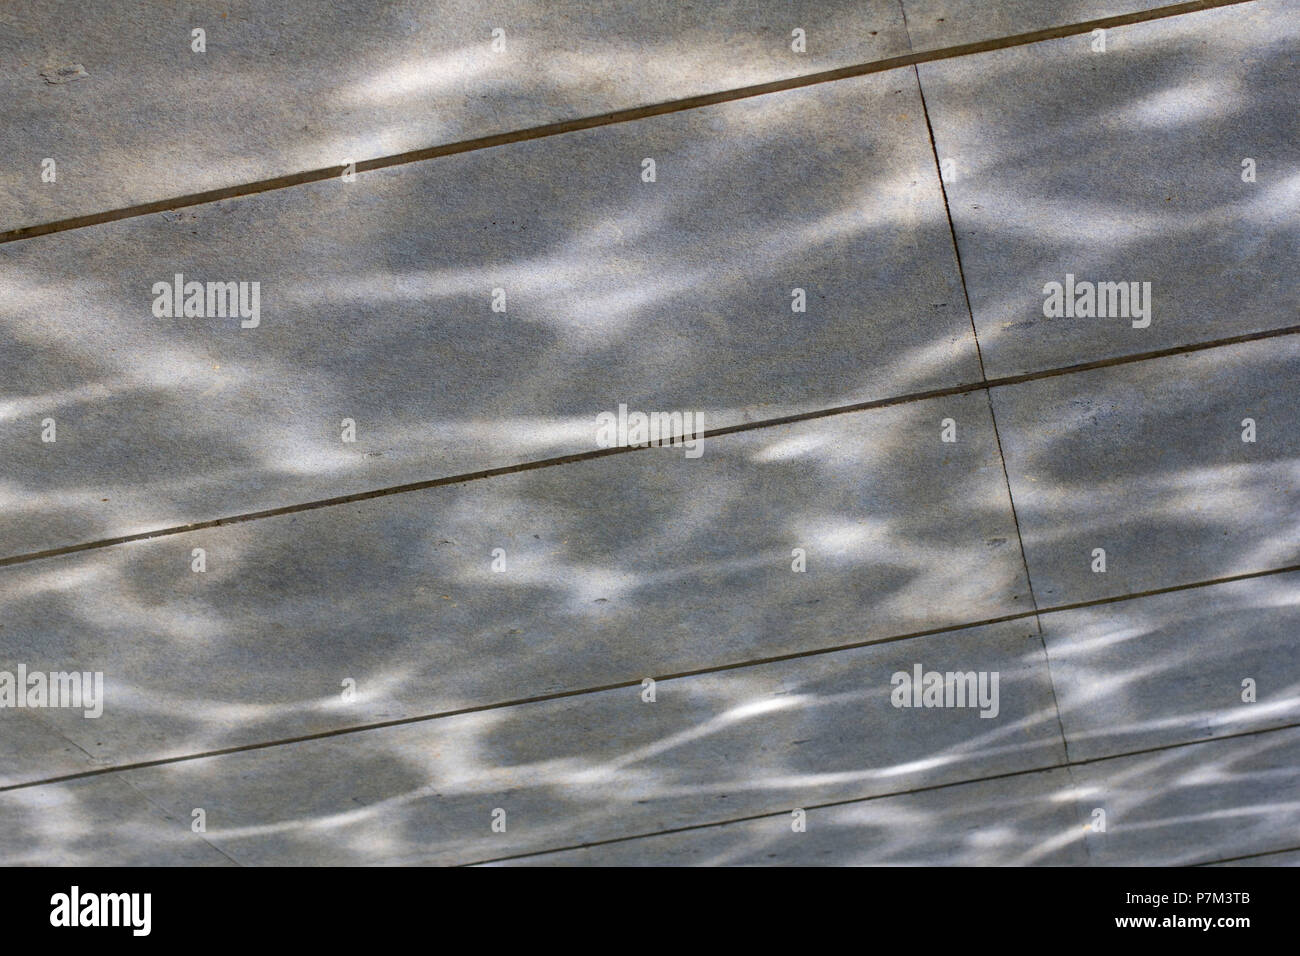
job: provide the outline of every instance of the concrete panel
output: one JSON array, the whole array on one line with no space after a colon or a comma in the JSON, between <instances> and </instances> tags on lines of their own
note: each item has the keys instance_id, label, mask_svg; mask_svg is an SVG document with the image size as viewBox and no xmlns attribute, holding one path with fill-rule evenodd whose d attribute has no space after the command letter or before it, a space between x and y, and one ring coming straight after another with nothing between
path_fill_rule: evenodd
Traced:
<instances>
[{"instance_id":1,"label":"concrete panel","mask_svg":"<svg viewBox=\"0 0 1300 956\"><path fill-rule=\"evenodd\" d=\"M890 73L379 172L351 183L329 182L0 246L0 354L5 355L0 441L7 466L0 489L0 555L5 556L597 448L596 415L618 409L702 412L706 429L979 380L978 364L914 77ZM154 283L173 283L177 273L191 282L260 282L258 317L155 318ZM656 158L656 182L642 182L642 158ZM343 443L342 420L356 421L356 443ZM794 312L793 289L804 289L807 312ZM55 420L55 443L41 441L45 420ZM493 289L503 289L505 312L493 312Z\"/></svg>"},{"instance_id":2,"label":"concrete panel","mask_svg":"<svg viewBox=\"0 0 1300 956\"><path fill-rule=\"evenodd\" d=\"M1296 634L1300 629L1300 575L1288 574L1173 593L1044 616L1042 621L1071 759L1087 759L1300 722L1300 661L1295 653ZM1245 680L1254 681L1253 701L1243 701Z\"/></svg>"},{"instance_id":3,"label":"concrete panel","mask_svg":"<svg viewBox=\"0 0 1300 956\"><path fill-rule=\"evenodd\" d=\"M2 669L104 672L106 704L96 720L67 709L45 710L41 717L102 762L117 764L575 690L988 620L1030 608L985 395L973 394L708 439L699 458L687 459L680 448L653 449L55 558L4 569ZM940 441L940 421L957 421L957 442ZM203 548L206 572L193 572L194 548ZM794 572L796 548L805 551L806 571ZM355 679L355 700L344 701L342 684Z\"/></svg>"},{"instance_id":4,"label":"concrete panel","mask_svg":"<svg viewBox=\"0 0 1300 956\"><path fill-rule=\"evenodd\" d=\"M1215 867L1293 867L1300 866L1300 849L1287 852L1273 853L1220 863L1210 864Z\"/></svg>"},{"instance_id":5,"label":"concrete panel","mask_svg":"<svg viewBox=\"0 0 1300 956\"><path fill-rule=\"evenodd\" d=\"M1277 266L1300 256L1300 164L1295 151L1300 125L1294 104L1300 97L1300 20L1294 0L1261 1L1110 30L1102 53L1087 34L921 66L921 76L940 161L952 164L948 196L987 373L992 378L1166 348L1297 324L1295 270ZM1146 315L1107 294L1105 310L1049 317L1049 282L1065 286L1069 275L1078 283L1137 283ZM1255 160L1255 182L1243 182L1245 159Z\"/></svg>"},{"instance_id":6,"label":"concrete panel","mask_svg":"<svg viewBox=\"0 0 1300 956\"><path fill-rule=\"evenodd\" d=\"M161 2L88 4L66 0L22 0L0 9L0 97L7 105L0 135L0 230L35 224L498 133L810 73L907 52L900 8L894 0L797 0L775 4L733 0L696 4L594 0L393 0L364 4L278 0L237 0L209 10ZM56 159L56 183L41 182L41 162ZM192 51L194 28L206 29L206 53ZM806 30L806 53L792 51L794 28ZM82 66L80 78L61 83L58 68ZM504 30L504 50L493 51L493 29Z\"/></svg>"},{"instance_id":7,"label":"concrete panel","mask_svg":"<svg viewBox=\"0 0 1300 956\"><path fill-rule=\"evenodd\" d=\"M174 818L150 803L127 782L119 778L98 777L38 788L0 793L0 859L8 866L231 866L233 861L191 830L192 818Z\"/></svg>"},{"instance_id":8,"label":"concrete panel","mask_svg":"<svg viewBox=\"0 0 1300 956\"><path fill-rule=\"evenodd\" d=\"M914 48L920 50L993 40L1024 33L1114 16L1149 10L1168 5L1164 0L902 0L909 35Z\"/></svg>"},{"instance_id":9,"label":"concrete panel","mask_svg":"<svg viewBox=\"0 0 1300 956\"><path fill-rule=\"evenodd\" d=\"M1039 605L1047 607L1300 564L1300 390L1300 337L1288 337L1064 376L993 390L993 401L1031 578ZM1105 572L1101 568L1095 550L1105 550ZM1246 419L1254 421L1254 442L1250 438Z\"/></svg>"},{"instance_id":10,"label":"concrete panel","mask_svg":"<svg viewBox=\"0 0 1300 956\"><path fill-rule=\"evenodd\" d=\"M1292 729L1114 759L1059 770L890 797L809 812L806 833L792 833L789 817L779 816L525 858L509 862L531 865L875 865L1185 865L1291 846L1300 814L1300 730ZM1105 811L1105 831L1098 830L1097 808Z\"/></svg>"},{"instance_id":11,"label":"concrete panel","mask_svg":"<svg viewBox=\"0 0 1300 956\"><path fill-rule=\"evenodd\" d=\"M44 711L15 708L7 705L0 709L0 787L26 780L41 779L51 775L52 768L63 768L70 772L92 769L96 765L88 753L55 731L43 717Z\"/></svg>"},{"instance_id":12,"label":"concrete panel","mask_svg":"<svg viewBox=\"0 0 1300 956\"><path fill-rule=\"evenodd\" d=\"M1106 810L1107 832L1089 834L1086 839L1091 865L1180 866L1292 847L1300 828L1300 729L1289 729L1123 758L1074 768L1076 804L1086 816L1094 807Z\"/></svg>"},{"instance_id":13,"label":"concrete panel","mask_svg":"<svg viewBox=\"0 0 1300 956\"><path fill-rule=\"evenodd\" d=\"M1031 627L1004 624L732 671L657 682L652 703L635 687L132 772L126 779L180 818L197 806L208 810L208 840L245 865L451 864L660 830L719 819L1058 763L1063 754L1042 647ZM998 672L997 715L984 718L976 708L895 708L891 702L892 676L920 664L928 671ZM493 811L505 810L505 832L492 831Z\"/></svg>"},{"instance_id":14,"label":"concrete panel","mask_svg":"<svg viewBox=\"0 0 1300 956\"><path fill-rule=\"evenodd\" d=\"M987 781L809 811L805 832L794 832L790 814L508 861L513 865L584 866L688 865L693 866L878 866L901 865L985 866L1000 865L1078 865L1086 862L1072 807L1056 798L1067 779L1064 769L1013 778L1015 782Z\"/></svg>"}]
</instances>

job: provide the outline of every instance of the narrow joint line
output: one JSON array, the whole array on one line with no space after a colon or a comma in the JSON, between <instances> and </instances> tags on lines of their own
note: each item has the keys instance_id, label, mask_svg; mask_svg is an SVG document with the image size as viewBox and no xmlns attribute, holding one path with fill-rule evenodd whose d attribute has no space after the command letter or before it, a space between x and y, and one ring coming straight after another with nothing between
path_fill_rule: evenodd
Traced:
<instances>
[{"instance_id":1,"label":"narrow joint line","mask_svg":"<svg viewBox=\"0 0 1300 956\"><path fill-rule=\"evenodd\" d=\"M0 793L129 771L182 763L356 734L472 714L641 686L644 675L622 681L382 721L344 727L303 735L99 768L1 786ZM1043 615L1095 607L1166 594L1300 571L1300 564L1249 572L1201 581L1168 586L1121 596L1113 596L1009 614L978 621L952 624L896 635L662 674L654 678L659 683L816 657L954 632L1039 617Z\"/></svg>"},{"instance_id":2,"label":"narrow joint line","mask_svg":"<svg viewBox=\"0 0 1300 956\"><path fill-rule=\"evenodd\" d=\"M1053 708L1057 720L1059 736L1067 763L1069 759L1068 738L1065 731L1046 642L1038 612L1039 607L1032 582L1032 578L1002 443L982 352L955 225L953 218L941 161L918 65L914 67L915 78L940 191L957 271L969 320L981 377L984 382L989 416L1004 482L1031 605L1047 671ZM907 16L904 0L899 0L899 6L907 29ZM908 39L910 47L910 29Z\"/></svg>"},{"instance_id":3,"label":"narrow joint line","mask_svg":"<svg viewBox=\"0 0 1300 956\"><path fill-rule=\"evenodd\" d=\"M607 457L656 447L649 445L629 445L581 452L488 469L408 483L195 522L51 548L0 558L0 568L125 544L326 508ZM934 389L705 430L696 437L702 440L853 413L904 405L937 398L950 397L1062 376L1298 334L1300 325L1292 326L1077 364Z\"/></svg>"},{"instance_id":4,"label":"narrow joint line","mask_svg":"<svg viewBox=\"0 0 1300 956\"><path fill-rule=\"evenodd\" d=\"M994 39L933 49L799 76L558 122L397 153L356 162L352 168L359 173L633 121L873 74L925 63L1015 47L1105 29L1158 20L1210 9L1248 3L1254 0L1195 0ZM0 231L0 244L129 219L172 210L338 178L349 168L342 164L182 195L127 207Z\"/></svg>"},{"instance_id":5,"label":"narrow joint line","mask_svg":"<svg viewBox=\"0 0 1300 956\"><path fill-rule=\"evenodd\" d=\"M1062 762L995 774L860 797L803 805L804 810L821 810L872 802L890 798L928 793L974 784L998 781L1093 764L1237 739L1300 729L1300 721L1288 724L1219 736L1179 742L1108 755ZM571 845L524 852L459 864L459 866L477 866L543 856L600 846L637 841L661 836L722 827L787 816L789 808L638 834L634 834Z\"/></svg>"},{"instance_id":6,"label":"narrow joint line","mask_svg":"<svg viewBox=\"0 0 1300 956\"><path fill-rule=\"evenodd\" d=\"M1293 846L1284 848L1205 861L1191 865L1198 867L1210 866L1218 864L1248 860L1294 852L1300 852L1300 846Z\"/></svg>"}]
</instances>

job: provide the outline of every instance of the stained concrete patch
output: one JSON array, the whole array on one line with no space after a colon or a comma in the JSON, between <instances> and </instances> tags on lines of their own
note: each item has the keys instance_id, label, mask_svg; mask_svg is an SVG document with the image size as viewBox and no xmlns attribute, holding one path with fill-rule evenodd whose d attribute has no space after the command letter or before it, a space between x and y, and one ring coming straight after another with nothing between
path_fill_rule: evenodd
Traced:
<instances>
[{"instance_id":1,"label":"stained concrete patch","mask_svg":"<svg viewBox=\"0 0 1300 956\"><path fill-rule=\"evenodd\" d=\"M158 3L90 5L62 0L7 4L0 31L0 99L7 107L0 134L0 231L478 137L867 62L907 52L907 40L896 0L797 0L776 5L730 2L694 4L575 0L400 0L362 11L352 3L239 0L205 11ZM95 79L52 90L36 77L52 58L61 63L83 62ZM40 179L42 159L56 158L60 174L54 185ZM794 29L804 30L804 53L792 50ZM204 52L196 52L195 28L204 30Z\"/></svg>"},{"instance_id":2,"label":"stained concrete patch","mask_svg":"<svg viewBox=\"0 0 1300 956\"><path fill-rule=\"evenodd\" d=\"M1300 564L1300 432L1296 428L1300 379L1300 341L1287 337L1047 379L993 390L993 401L1032 582L1040 607L1054 606Z\"/></svg>"},{"instance_id":3,"label":"stained concrete patch","mask_svg":"<svg viewBox=\"0 0 1300 956\"><path fill-rule=\"evenodd\" d=\"M0 557L597 448L596 415L615 410L702 412L706 429L979 380L979 366L913 76L870 77L478 153L184 211L0 246L0 278L11 290L0 302L0 348L8 361L0 408L0 443L6 458ZM203 317L156 317L152 309L178 274L200 285ZM256 317L243 318L227 300L241 296L252 317L252 282L258 282ZM209 315L206 283L246 282L246 287L216 289ZM642 182L643 158L656 159L656 182ZM56 443L41 441L46 419L57 422ZM343 419L355 422L356 443L343 442Z\"/></svg>"},{"instance_id":4,"label":"stained concrete patch","mask_svg":"<svg viewBox=\"0 0 1300 956\"><path fill-rule=\"evenodd\" d=\"M947 192L986 369L992 378L1296 325L1297 281L1293 270L1276 266L1300 255L1300 165L1293 145L1300 137L1298 47L1300 24L1290 0L1262 1L1110 30L1104 52L1095 52L1087 35L923 65L920 72L940 161L951 166ZM1107 290L1105 312L1096 306L1053 318L1049 283L1123 283ZM1151 305L1144 317L1119 297L1134 284ZM1243 181L1249 159L1254 181Z\"/></svg>"},{"instance_id":5,"label":"stained concrete patch","mask_svg":"<svg viewBox=\"0 0 1300 956\"><path fill-rule=\"evenodd\" d=\"M44 711L51 725L105 762L122 763L586 688L986 620L1031 609L986 399L976 394L707 439L702 457L687 460L680 449L654 449L8 567L2 611L7 638L0 664L105 673L105 714L94 721L64 711ZM939 440L945 416L960 424L957 443ZM343 701L342 683L356 680L356 699ZM193 572L195 548L203 549L206 572Z\"/></svg>"},{"instance_id":6,"label":"stained concrete patch","mask_svg":"<svg viewBox=\"0 0 1300 956\"><path fill-rule=\"evenodd\" d=\"M47 84L54 85L60 85L82 79L87 78L88 74L80 63L44 70L40 74Z\"/></svg>"}]
</instances>

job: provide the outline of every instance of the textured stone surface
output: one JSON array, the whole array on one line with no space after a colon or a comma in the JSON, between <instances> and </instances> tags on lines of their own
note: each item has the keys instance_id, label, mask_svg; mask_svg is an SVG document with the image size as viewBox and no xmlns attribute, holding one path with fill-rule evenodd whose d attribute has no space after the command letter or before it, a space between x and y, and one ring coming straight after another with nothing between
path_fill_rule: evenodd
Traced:
<instances>
[{"instance_id":1,"label":"textured stone surface","mask_svg":"<svg viewBox=\"0 0 1300 956\"><path fill-rule=\"evenodd\" d=\"M923 65L920 73L940 159L955 165L947 191L986 370L993 378L1298 324L1295 271L1282 266L1300 255L1300 166L1293 144L1300 138L1300 75L1296 61L1300 29L1295 0L1262 1L1110 30L1104 54L1084 35ZM1088 282L1151 282L1150 326L1134 329L1132 317L1044 317L1045 284L1066 281L1067 273ZM1256 182L1242 181L1244 157L1256 161Z\"/></svg>"},{"instance_id":2,"label":"textured stone surface","mask_svg":"<svg viewBox=\"0 0 1300 956\"><path fill-rule=\"evenodd\" d=\"M50 723L50 711L7 707L0 709L0 787L25 780L42 780L61 772L73 773L93 769L95 762L85 750L57 732ZM0 669L16 675L16 661L6 659Z\"/></svg>"},{"instance_id":3,"label":"textured stone surface","mask_svg":"<svg viewBox=\"0 0 1300 956\"><path fill-rule=\"evenodd\" d=\"M1043 616L1042 622L1071 759L1080 760L1300 722L1300 662L1294 652L1300 621L1300 574L1293 573L1196 589ZM1255 702L1242 701L1245 679L1255 681Z\"/></svg>"},{"instance_id":4,"label":"textured stone surface","mask_svg":"<svg viewBox=\"0 0 1300 956\"><path fill-rule=\"evenodd\" d=\"M98 777L0 794L0 857L7 866L230 866L233 862L200 835L192 833L189 813L174 818L153 805L125 779Z\"/></svg>"},{"instance_id":5,"label":"textured stone surface","mask_svg":"<svg viewBox=\"0 0 1300 956\"><path fill-rule=\"evenodd\" d=\"M0 350L5 356L0 438L7 459L0 492L0 556L594 449L599 411L701 411L706 429L979 380L979 369L914 76L890 73L383 171L350 183L328 182L0 246ZM151 289L179 273L193 281L260 281L260 325L246 329L237 318L155 318ZM640 181L644 157L657 158L656 183ZM41 422L57 421L57 443L41 443ZM356 444L340 441L344 418L356 421ZM791 312L795 288L806 290L807 312ZM506 313L491 311L495 288L505 290Z\"/></svg>"},{"instance_id":6,"label":"textured stone surface","mask_svg":"<svg viewBox=\"0 0 1300 956\"><path fill-rule=\"evenodd\" d=\"M207 839L242 864L461 863L846 798L1056 763L1063 757L1041 645L1031 628L1006 624L738 670L657 682L653 704L635 687L130 773L130 782L179 817L195 805L209 808ZM919 662L934 670L1000 670L999 713L989 719L970 709L897 709L890 705L891 674ZM506 832L492 832L492 811L506 810Z\"/></svg>"},{"instance_id":7,"label":"textured stone surface","mask_svg":"<svg viewBox=\"0 0 1300 956\"><path fill-rule=\"evenodd\" d=\"M985 395L971 394L704 440L702 457L687 460L680 449L653 449L55 558L4 569L2 669L103 671L105 715L91 721L64 709L42 717L101 761L117 764L403 717L503 702L951 626L1031 610ZM959 422L959 442L940 442L940 419ZM207 572L191 571L194 548L205 549ZM357 700L342 702L341 682L356 680ZM795 548L805 550L807 572L792 572ZM491 570L499 547L505 571Z\"/></svg>"},{"instance_id":8,"label":"textured stone surface","mask_svg":"<svg viewBox=\"0 0 1300 956\"><path fill-rule=\"evenodd\" d=\"M1262 855L1212 864L1217 867L1291 867L1300 866L1300 850L1285 852L1271 852L1267 851Z\"/></svg>"},{"instance_id":9,"label":"textured stone surface","mask_svg":"<svg viewBox=\"0 0 1300 956\"><path fill-rule=\"evenodd\" d=\"M810 811L806 833L793 833L789 817L773 817L525 858L518 863L548 865L877 865L900 864L985 865L1099 865L1156 866L1185 865L1291 846L1300 820L1300 729L1208 743L1098 762L1070 769L969 784ZM1095 809L1105 810L1106 832L1093 830Z\"/></svg>"},{"instance_id":10,"label":"textured stone surface","mask_svg":"<svg viewBox=\"0 0 1300 956\"><path fill-rule=\"evenodd\" d=\"M1032 583L1040 606L1052 606L1300 564L1300 401L1300 339L1288 337L1057 377L991 391ZM1094 550L1105 549L1106 572L1093 572ZM1255 421L1255 443L1243 442L1244 420Z\"/></svg>"},{"instance_id":11,"label":"textured stone surface","mask_svg":"<svg viewBox=\"0 0 1300 956\"><path fill-rule=\"evenodd\" d=\"M1107 812L1107 833L1088 834L1089 862L1094 865L1181 866L1295 846L1300 826L1300 729L1290 729L1090 764L1074 769L1077 802L1084 814L1099 806Z\"/></svg>"},{"instance_id":12,"label":"textured stone surface","mask_svg":"<svg viewBox=\"0 0 1300 956\"><path fill-rule=\"evenodd\" d=\"M703 411L708 430L980 380L1026 372L1294 324L1296 0L1260 2L1109 31L1103 54L1084 36L928 65L906 69L476 152L0 246L0 556L28 558L0 568L0 703L10 670L104 672L105 710L0 708L0 862L109 865L454 864L1294 865L1300 821L1300 668L1295 659L1300 346L1289 336L705 438L699 459L678 448L631 451L32 560L29 552L593 449L599 411ZM662 5L390 2L364 15L331 2L306 13L276 1L213 13L206 55L188 53L189 11L151 3L84 10L59 2L0 10L0 90L10 107L0 137L0 228L630 105L1143 8L1142 0L913 1L892 3ZM1042 283L1065 276L1154 283L1154 320L1042 319ZM179 272L194 281L259 281L261 320L154 317L152 285ZM893 707L892 676L914 669L999 675L998 710ZM966 310L926 120L936 133L982 353ZM34 187L44 155L60 157L58 184ZM788 51L793 26L808 29L809 54ZM507 53L487 47L496 24L507 29ZM808 312L791 312L791 289L806 289Z\"/></svg>"},{"instance_id":13,"label":"textured stone surface","mask_svg":"<svg viewBox=\"0 0 1300 956\"><path fill-rule=\"evenodd\" d=\"M907 16L907 27L913 47L917 50L994 40L1009 36L1108 17L1150 10L1167 5L1163 0L901 0Z\"/></svg>"},{"instance_id":14,"label":"textured stone surface","mask_svg":"<svg viewBox=\"0 0 1300 956\"><path fill-rule=\"evenodd\" d=\"M1064 770L1015 777L1012 781L987 781L808 811L806 832L794 833L789 814L510 861L519 865L610 866L673 865L711 866L940 865L1083 865L1087 856L1073 806L1055 797L1069 784Z\"/></svg>"},{"instance_id":15,"label":"textured stone surface","mask_svg":"<svg viewBox=\"0 0 1300 956\"><path fill-rule=\"evenodd\" d=\"M0 134L0 229L8 229L416 149L881 59L908 51L900 8L895 0L798 0L776 4L729 0L699 4L647 4L621 0L402 0L363 7L350 3L238 0L204 11L161 2L94 4L45 0L6 5L0 12L0 97L7 105ZM86 78L50 86L40 73L76 63L84 65ZM41 183L41 161L48 156L59 164L56 184ZM191 52L193 28L206 29L206 53ZM806 30L807 53L792 52L791 30ZM504 29L505 51L494 53L492 30Z\"/></svg>"}]
</instances>

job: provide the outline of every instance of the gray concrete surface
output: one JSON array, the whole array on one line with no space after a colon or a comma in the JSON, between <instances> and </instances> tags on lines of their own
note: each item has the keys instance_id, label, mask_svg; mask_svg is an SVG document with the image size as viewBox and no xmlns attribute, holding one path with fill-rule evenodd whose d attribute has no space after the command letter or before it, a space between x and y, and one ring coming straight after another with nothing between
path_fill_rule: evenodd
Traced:
<instances>
[{"instance_id":1,"label":"gray concrete surface","mask_svg":"<svg viewBox=\"0 0 1300 956\"><path fill-rule=\"evenodd\" d=\"M171 818L144 799L136 788L120 778L94 778L28 790L0 794L0 811L6 825L0 829L0 855L7 866L231 866L236 864L190 830L192 818Z\"/></svg>"},{"instance_id":2,"label":"gray concrete surface","mask_svg":"<svg viewBox=\"0 0 1300 956\"><path fill-rule=\"evenodd\" d=\"M645 4L621 0L406 0L373 4L240 0L205 11L160 2L95 4L48 0L11 5L0 13L0 99L7 103L0 172L0 230L30 225L442 144L815 72L906 53L907 39L896 0L798 0L776 4L734 0L704 4ZM41 72L70 64L83 64L87 77L60 85L48 85ZM59 179L48 188L40 183L41 162L54 157ZM795 27L807 31L806 53L791 50ZM194 28L206 29L206 53L192 51ZM493 51L493 29L504 30L505 49Z\"/></svg>"},{"instance_id":3,"label":"gray concrete surface","mask_svg":"<svg viewBox=\"0 0 1300 956\"><path fill-rule=\"evenodd\" d=\"M1294 146L1300 135L1294 103L1300 95L1296 56L1300 27L1293 0L1262 0L1109 31L1105 52L1094 52L1090 35L1077 36L925 65L919 69L941 160L954 164L948 195L986 370L990 376L1011 375L1294 325L1298 322L1294 278L1275 264L1294 260L1300 251L1300 166ZM1046 283L1065 283L1067 274L1088 282L1151 282L1150 326L1135 329L1132 317L1045 317ZM1255 182L1242 181L1245 158L1255 160Z\"/></svg>"},{"instance_id":4,"label":"gray concrete surface","mask_svg":"<svg viewBox=\"0 0 1300 956\"><path fill-rule=\"evenodd\" d=\"M889 73L373 173L352 183L328 182L0 246L4 348L13 358L0 434L8 452L0 557L596 448L595 416L617 408L700 411L707 429L981 380L914 74ZM154 318L152 287L179 273L195 281L260 281L259 326L244 329L239 318ZM655 183L640 181L644 157L657 158ZM46 418L58 424L58 442L40 441ZM344 418L356 421L356 444L341 441ZM792 289L805 290L807 312L793 313ZM496 288L504 289L506 312L491 310Z\"/></svg>"},{"instance_id":5,"label":"gray concrete surface","mask_svg":"<svg viewBox=\"0 0 1300 956\"><path fill-rule=\"evenodd\" d=\"M1168 5L1160 0L957 0L902 0L908 33L913 47L918 50L995 40L1009 36L1110 17L1150 10Z\"/></svg>"},{"instance_id":6,"label":"gray concrete surface","mask_svg":"<svg viewBox=\"0 0 1300 956\"><path fill-rule=\"evenodd\" d=\"M1089 764L1073 771L1079 804L1106 809L1108 832L1087 837L1092 861L1098 865L1189 865L1232 856L1258 853L1291 846L1300 826L1300 730L1293 728L1283 731Z\"/></svg>"},{"instance_id":7,"label":"gray concrete surface","mask_svg":"<svg viewBox=\"0 0 1300 956\"><path fill-rule=\"evenodd\" d=\"M1164 866L1203 863L1234 853L1245 855L1288 844L1300 823L1300 804L1294 799L1300 782L1300 729L1238 741L1217 741L1156 753L1126 757L1015 778L1014 787L1003 781L986 781L811 811L805 833L793 832L789 815L578 849L515 861L543 865L1093 865ZM1105 831L1098 830L1097 809L1105 811Z\"/></svg>"},{"instance_id":8,"label":"gray concrete surface","mask_svg":"<svg viewBox=\"0 0 1300 956\"><path fill-rule=\"evenodd\" d=\"M1053 672L1056 697L1071 758L1081 760L1175 744L1194 739L1237 734L1300 723L1300 664L1294 652L1298 622L1295 600L1300 575L1292 574L1222 584L1043 616L1043 630ZM1254 682L1254 700L1243 700L1246 679Z\"/></svg>"},{"instance_id":9,"label":"gray concrete surface","mask_svg":"<svg viewBox=\"0 0 1300 956\"><path fill-rule=\"evenodd\" d=\"M1014 783L985 781L807 811L805 832L794 832L792 811L760 819L524 858L513 862L519 865L603 866L628 865L756 866L1017 865L1084 865L1088 861L1076 809L1066 800L1054 799L1070 786L1064 770L1052 770L1014 778Z\"/></svg>"},{"instance_id":10,"label":"gray concrete surface","mask_svg":"<svg viewBox=\"0 0 1300 956\"><path fill-rule=\"evenodd\" d=\"M1032 610L985 396L978 393L708 439L698 460L660 448L56 558L6 569L0 670L47 660L103 673L114 705L92 721L69 709L42 715L97 760L115 764L574 690L929 630ZM40 757L14 776L23 781L80 767L75 753L66 767ZM944 416L959 422L959 442L939 440ZM356 680L357 700L344 705L339 685ZM205 549L207 571L193 572L193 548ZM793 572L795 548L805 550L807 571ZM503 571L492 571L495 548L503 549Z\"/></svg>"},{"instance_id":11,"label":"gray concrete surface","mask_svg":"<svg viewBox=\"0 0 1300 956\"><path fill-rule=\"evenodd\" d=\"M1300 406L1293 384L1300 378L1300 344L1292 338L1246 344L1069 375L993 390L993 403L1032 582L1040 604L1047 606L1119 595L1300 563L1300 432L1293 426ZM1094 571L1096 549L1105 551L1105 571ZM1248 418L1254 422L1254 442L1243 441L1249 434Z\"/></svg>"},{"instance_id":12,"label":"gray concrete surface","mask_svg":"<svg viewBox=\"0 0 1300 956\"><path fill-rule=\"evenodd\" d=\"M653 704L635 687L469 715L372 734L368 733L131 773L126 778L152 802L183 818L199 805L209 810L207 840L243 864L455 863L689 825L704 820L767 812L774 805L852 798L987 772L1009 771L1058 762L1062 755L1043 654L1036 636L1010 624L738 670L656 683ZM899 710L890 705L890 675L918 660L934 669L1002 669L999 714L985 720L976 711ZM506 810L507 830L496 834L490 826L494 808Z\"/></svg>"},{"instance_id":13,"label":"gray concrete surface","mask_svg":"<svg viewBox=\"0 0 1300 956\"><path fill-rule=\"evenodd\" d=\"M1268 852L1262 854L1210 864L1213 867L1291 867L1300 866L1300 851Z\"/></svg>"},{"instance_id":14,"label":"gray concrete surface","mask_svg":"<svg viewBox=\"0 0 1300 956\"><path fill-rule=\"evenodd\" d=\"M1296 662L1299 355L1294 334L1228 345L1217 339L1296 325L1295 0L1257 1L1109 30L1104 54L1084 34L939 61L814 85L234 199L0 244L0 689L16 670L104 672L104 712L0 706L0 862L13 865L638 864L1295 865L1300 846L1300 676ZM205 55L188 51L189 18L170 8L17 3L0 12L0 230L609 110L1150 8L1140 0L648 7L395 0L360 22L353 8L239 4L214 17ZM627 451L318 508L321 499L596 449L595 416L623 403L638 411L703 411L706 428L741 425L690 459L681 448ZM154 317L151 286L179 272L198 281L260 281L260 320ZM1044 282L1152 281L1153 322L1042 316ZM996 718L969 706L901 707L893 683L916 669L999 678ZM1049 370L1167 347L1193 351L1058 375ZM192 523L279 506L304 510L188 531ZM865 402L883 405L780 424L762 422ZM808 54L788 49L796 18L808 18ZM38 181L45 155L60 157L57 184ZM496 17L507 29L507 52L489 49ZM791 288L807 290L807 313L791 312ZM1029 376L985 391L983 376Z\"/></svg>"},{"instance_id":15,"label":"gray concrete surface","mask_svg":"<svg viewBox=\"0 0 1300 956\"><path fill-rule=\"evenodd\" d=\"M0 133L0 231L469 139L798 76L930 49L1149 8L1151 0L1020 0L1014 4L887 0L639 4L628 1L400 0L360 8L346 3L312 3L309 13L293 2L240 0L209 11L158 3L95 5L49 0L0 10L0 88L9 121ZM56 183L41 183L42 161L56 160ZM792 50L794 28L807 34L804 52ZM204 53L193 50L195 28L205 30ZM77 78L51 84L61 67ZM503 30L504 49L494 49L494 29Z\"/></svg>"}]
</instances>

